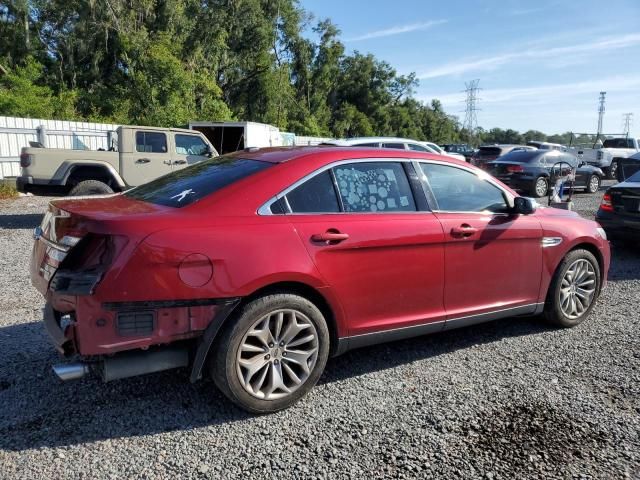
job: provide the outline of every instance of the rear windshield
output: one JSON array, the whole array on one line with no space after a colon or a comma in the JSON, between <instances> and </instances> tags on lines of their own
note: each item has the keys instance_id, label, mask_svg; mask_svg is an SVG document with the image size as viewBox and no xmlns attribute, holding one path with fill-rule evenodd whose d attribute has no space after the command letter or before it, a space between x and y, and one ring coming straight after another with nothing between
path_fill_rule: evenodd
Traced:
<instances>
[{"instance_id":1,"label":"rear windshield","mask_svg":"<svg viewBox=\"0 0 640 480\"><path fill-rule=\"evenodd\" d=\"M515 150L500 157L500 161L506 161L518 163L526 163L537 162L540 157L544 155L544 153L536 150L531 151Z\"/></svg>"},{"instance_id":2,"label":"rear windshield","mask_svg":"<svg viewBox=\"0 0 640 480\"><path fill-rule=\"evenodd\" d=\"M633 148L633 139L629 138L630 139L624 138L615 138L613 139L606 139L603 144L603 148Z\"/></svg>"},{"instance_id":3,"label":"rear windshield","mask_svg":"<svg viewBox=\"0 0 640 480\"><path fill-rule=\"evenodd\" d=\"M640 170L628 178L624 181L631 182L636 182L640 183Z\"/></svg>"},{"instance_id":4,"label":"rear windshield","mask_svg":"<svg viewBox=\"0 0 640 480\"><path fill-rule=\"evenodd\" d=\"M226 186L271 166L271 163L228 156L219 156L176 171L125 192L124 195L131 198L156 204L173 207L182 207L192 204Z\"/></svg>"},{"instance_id":5,"label":"rear windshield","mask_svg":"<svg viewBox=\"0 0 640 480\"><path fill-rule=\"evenodd\" d=\"M498 147L480 147L478 152L480 156L499 156L501 153L501 149Z\"/></svg>"}]
</instances>

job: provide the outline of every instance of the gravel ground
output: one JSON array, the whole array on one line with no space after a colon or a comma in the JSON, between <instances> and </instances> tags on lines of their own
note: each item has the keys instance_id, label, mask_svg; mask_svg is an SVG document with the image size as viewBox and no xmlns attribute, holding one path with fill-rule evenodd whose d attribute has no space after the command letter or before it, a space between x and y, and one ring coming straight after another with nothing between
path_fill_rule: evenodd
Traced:
<instances>
[{"instance_id":1,"label":"gravel ground","mask_svg":"<svg viewBox=\"0 0 640 480\"><path fill-rule=\"evenodd\" d=\"M614 249L609 283L588 322L571 330L553 330L533 319L511 319L351 352L330 361L319 385L299 405L274 415L253 417L235 408L207 381L191 386L185 372L174 371L104 384L93 378L63 385L49 370L57 358L40 324L42 300L28 282L31 229L37 224L48 198L25 197L0 203L0 368L0 478L251 478L270 477L321 478L640 478L640 355L638 301L640 293L640 251ZM576 206L582 215L593 219L601 194L577 196Z\"/></svg>"}]
</instances>

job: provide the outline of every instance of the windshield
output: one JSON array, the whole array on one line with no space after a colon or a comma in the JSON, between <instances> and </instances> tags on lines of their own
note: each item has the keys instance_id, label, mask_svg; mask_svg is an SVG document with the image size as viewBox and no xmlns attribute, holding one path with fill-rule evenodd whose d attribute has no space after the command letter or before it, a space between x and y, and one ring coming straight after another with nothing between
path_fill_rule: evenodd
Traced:
<instances>
[{"instance_id":1,"label":"windshield","mask_svg":"<svg viewBox=\"0 0 640 480\"><path fill-rule=\"evenodd\" d=\"M127 197L156 204L173 207L182 207L192 204L226 186L271 166L271 163L228 156L219 156L171 173L156 179L146 184L134 188L124 193Z\"/></svg>"}]
</instances>

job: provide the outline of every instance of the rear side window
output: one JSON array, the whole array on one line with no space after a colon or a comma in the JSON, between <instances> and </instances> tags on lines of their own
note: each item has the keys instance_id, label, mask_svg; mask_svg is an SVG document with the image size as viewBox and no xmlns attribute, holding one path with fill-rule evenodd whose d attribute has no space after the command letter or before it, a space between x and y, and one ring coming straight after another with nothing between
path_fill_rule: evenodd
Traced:
<instances>
[{"instance_id":1,"label":"rear side window","mask_svg":"<svg viewBox=\"0 0 640 480\"><path fill-rule=\"evenodd\" d=\"M405 148L404 144L402 143L383 143L382 146L384 148L399 149L404 150Z\"/></svg>"},{"instance_id":2,"label":"rear side window","mask_svg":"<svg viewBox=\"0 0 640 480\"><path fill-rule=\"evenodd\" d=\"M354 145L352 146L363 147L371 147L378 148L380 144L376 142L374 143L365 143Z\"/></svg>"},{"instance_id":3,"label":"rear side window","mask_svg":"<svg viewBox=\"0 0 640 480\"><path fill-rule=\"evenodd\" d=\"M287 194L286 198L292 213L336 213L340 211L339 205L330 171L325 171L313 177Z\"/></svg>"},{"instance_id":4,"label":"rear side window","mask_svg":"<svg viewBox=\"0 0 640 480\"><path fill-rule=\"evenodd\" d=\"M153 132L148 132L138 131L136 134L136 152L155 153L167 153L167 141L165 133Z\"/></svg>"},{"instance_id":5,"label":"rear side window","mask_svg":"<svg viewBox=\"0 0 640 480\"><path fill-rule=\"evenodd\" d=\"M408 180L401 164L392 162L373 162L369 163L356 163L339 166L333 169L343 206L345 212L391 212L416 211L416 206Z\"/></svg>"},{"instance_id":6,"label":"rear side window","mask_svg":"<svg viewBox=\"0 0 640 480\"><path fill-rule=\"evenodd\" d=\"M272 163L226 156L221 156L198 163L186 168L181 169L125 192L124 195L131 198L156 204L173 207L183 207L193 203L233 183L272 166Z\"/></svg>"},{"instance_id":7,"label":"rear side window","mask_svg":"<svg viewBox=\"0 0 640 480\"><path fill-rule=\"evenodd\" d=\"M502 152L500 148L496 147L480 147L478 153L478 155L482 157L485 156L499 156Z\"/></svg>"},{"instance_id":8,"label":"rear side window","mask_svg":"<svg viewBox=\"0 0 640 480\"><path fill-rule=\"evenodd\" d=\"M429 152L431 153L427 148L420 145L409 143L407 144L410 150L424 152Z\"/></svg>"}]
</instances>

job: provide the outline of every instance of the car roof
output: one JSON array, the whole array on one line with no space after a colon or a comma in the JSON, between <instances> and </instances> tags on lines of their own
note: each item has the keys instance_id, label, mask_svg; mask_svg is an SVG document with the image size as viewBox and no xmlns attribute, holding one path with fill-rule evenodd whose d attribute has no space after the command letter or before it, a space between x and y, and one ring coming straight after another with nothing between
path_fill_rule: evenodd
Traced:
<instances>
[{"instance_id":1,"label":"car roof","mask_svg":"<svg viewBox=\"0 0 640 480\"><path fill-rule=\"evenodd\" d=\"M413 139L404 138L396 137L384 137L356 137L345 139L340 139L324 142L325 144L340 145L345 146L358 145L362 143L373 143L390 142L405 143L407 142L420 144L425 142Z\"/></svg>"},{"instance_id":2,"label":"car roof","mask_svg":"<svg viewBox=\"0 0 640 480\"><path fill-rule=\"evenodd\" d=\"M410 150L390 149L383 149L372 147L359 147L339 146L322 145L318 146L280 147L272 147L256 149L246 149L235 152L231 155L249 159L264 161L272 163L281 163L294 161L309 157L326 160L328 162L339 160L369 158L374 159L405 158L445 160L452 163L468 166L468 163L450 157L428 152L422 152Z\"/></svg>"}]
</instances>

